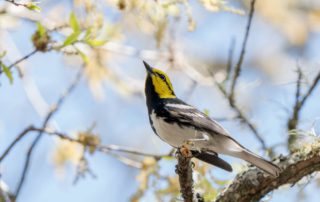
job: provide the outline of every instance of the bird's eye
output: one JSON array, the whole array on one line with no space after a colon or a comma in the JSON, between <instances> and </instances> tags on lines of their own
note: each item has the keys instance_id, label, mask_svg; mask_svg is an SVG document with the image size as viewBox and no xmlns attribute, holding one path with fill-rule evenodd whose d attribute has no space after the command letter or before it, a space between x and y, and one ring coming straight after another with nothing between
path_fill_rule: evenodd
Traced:
<instances>
[{"instance_id":1,"label":"bird's eye","mask_svg":"<svg viewBox=\"0 0 320 202\"><path fill-rule=\"evenodd\" d=\"M159 75L162 80L165 81L166 79L164 75L161 74Z\"/></svg>"}]
</instances>

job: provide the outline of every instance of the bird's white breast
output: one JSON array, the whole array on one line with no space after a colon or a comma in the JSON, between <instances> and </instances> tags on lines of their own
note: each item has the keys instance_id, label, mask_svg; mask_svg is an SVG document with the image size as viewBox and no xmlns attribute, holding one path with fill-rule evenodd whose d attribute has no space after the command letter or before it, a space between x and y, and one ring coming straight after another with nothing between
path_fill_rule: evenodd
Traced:
<instances>
[{"instance_id":1,"label":"bird's white breast","mask_svg":"<svg viewBox=\"0 0 320 202\"><path fill-rule=\"evenodd\" d=\"M161 139L169 144L174 147L180 147L188 141L192 141L194 139L205 138L203 137L208 135L196 130L192 127L180 127L178 124L174 123L170 123L166 122L163 118L157 117L156 116L156 115L153 110L150 116L150 117L153 123L153 126L156 132ZM197 145L197 147L202 147L199 145ZM201 141L198 142L201 143Z\"/></svg>"}]
</instances>

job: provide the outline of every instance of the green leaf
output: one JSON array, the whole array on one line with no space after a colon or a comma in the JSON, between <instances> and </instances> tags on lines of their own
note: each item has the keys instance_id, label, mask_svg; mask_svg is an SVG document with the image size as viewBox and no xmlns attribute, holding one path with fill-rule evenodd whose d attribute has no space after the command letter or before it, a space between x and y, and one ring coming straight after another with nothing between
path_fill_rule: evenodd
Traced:
<instances>
[{"instance_id":1,"label":"green leaf","mask_svg":"<svg viewBox=\"0 0 320 202\"><path fill-rule=\"evenodd\" d=\"M29 9L30 10L38 12L42 11L41 10L41 9L37 4L40 2L30 2L28 3L27 3L25 7Z\"/></svg>"},{"instance_id":2,"label":"green leaf","mask_svg":"<svg viewBox=\"0 0 320 202\"><path fill-rule=\"evenodd\" d=\"M79 49L76 47L75 47L77 51L81 57L83 61L87 64L89 63L89 59L88 56Z\"/></svg>"},{"instance_id":3,"label":"green leaf","mask_svg":"<svg viewBox=\"0 0 320 202\"><path fill-rule=\"evenodd\" d=\"M46 32L46 30L43 25L39 22L37 22L37 32L38 32L40 37L41 37L45 36Z\"/></svg>"},{"instance_id":4,"label":"green leaf","mask_svg":"<svg viewBox=\"0 0 320 202\"><path fill-rule=\"evenodd\" d=\"M75 14L73 13L75 12L71 12L69 20L70 25L72 28L74 32L80 32L80 27L77 19Z\"/></svg>"},{"instance_id":5,"label":"green leaf","mask_svg":"<svg viewBox=\"0 0 320 202\"><path fill-rule=\"evenodd\" d=\"M210 113L209 109L204 109L203 112L205 114L208 116L210 115Z\"/></svg>"},{"instance_id":6,"label":"green leaf","mask_svg":"<svg viewBox=\"0 0 320 202\"><path fill-rule=\"evenodd\" d=\"M10 70L6 65L1 62L1 66L3 70L3 71L9 80L10 84L13 84L13 78L12 74Z\"/></svg>"},{"instance_id":7,"label":"green leaf","mask_svg":"<svg viewBox=\"0 0 320 202\"><path fill-rule=\"evenodd\" d=\"M4 57L6 55L7 51L5 50L1 53L0 54L0 59Z\"/></svg>"},{"instance_id":8,"label":"green leaf","mask_svg":"<svg viewBox=\"0 0 320 202\"><path fill-rule=\"evenodd\" d=\"M66 38L61 48L69 45L77 41L78 38L81 32L75 32L73 33Z\"/></svg>"},{"instance_id":9,"label":"green leaf","mask_svg":"<svg viewBox=\"0 0 320 202\"><path fill-rule=\"evenodd\" d=\"M103 46L107 41L108 40L104 40L90 39L92 40L88 39L90 40L86 40L86 42L88 45L96 47L97 46Z\"/></svg>"},{"instance_id":10,"label":"green leaf","mask_svg":"<svg viewBox=\"0 0 320 202\"><path fill-rule=\"evenodd\" d=\"M92 32L92 28L89 27L86 31L84 38L85 41L89 40L90 37Z\"/></svg>"},{"instance_id":11,"label":"green leaf","mask_svg":"<svg viewBox=\"0 0 320 202\"><path fill-rule=\"evenodd\" d=\"M175 160L175 157L171 156L163 156L162 159L165 160Z\"/></svg>"},{"instance_id":12,"label":"green leaf","mask_svg":"<svg viewBox=\"0 0 320 202\"><path fill-rule=\"evenodd\" d=\"M229 183L229 180L221 180L215 179L214 181L217 185L224 186Z\"/></svg>"}]
</instances>

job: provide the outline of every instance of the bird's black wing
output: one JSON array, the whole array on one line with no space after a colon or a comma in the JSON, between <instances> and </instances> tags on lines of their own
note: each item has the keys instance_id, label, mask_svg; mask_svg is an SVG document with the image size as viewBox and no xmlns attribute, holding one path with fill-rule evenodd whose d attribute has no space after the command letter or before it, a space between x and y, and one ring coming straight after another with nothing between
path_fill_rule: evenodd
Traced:
<instances>
[{"instance_id":1,"label":"bird's black wing","mask_svg":"<svg viewBox=\"0 0 320 202\"><path fill-rule=\"evenodd\" d=\"M218 157L218 154L213 152L206 152L192 151L192 155L196 158L207 163L215 166L230 172L232 172L232 168L231 165L222 159Z\"/></svg>"},{"instance_id":2,"label":"bird's black wing","mask_svg":"<svg viewBox=\"0 0 320 202\"><path fill-rule=\"evenodd\" d=\"M163 107L164 113L166 113L164 117L167 122L177 123L182 127L192 127L198 130L206 132L211 136L216 135L222 135L231 138L226 130L216 122L212 120L204 113L178 99L174 99L167 102ZM213 165L223 169L227 171L232 172L232 168L230 164L218 157L218 154L212 151L201 151L201 152L193 150L192 155L196 158L205 162Z\"/></svg>"},{"instance_id":3,"label":"bird's black wing","mask_svg":"<svg viewBox=\"0 0 320 202\"><path fill-rule=\"evenodd\" d=\"M166 121L168 122L172 122L177 123L181 126L193 127L198 130L208 132L208 134L213 135L224 135L230 137L230 136L226 130L215 121L211 119L204 113L178 99L175 99L174 102L168 102L164 105L163 109L165 110L166 116L164 116Z\"/></svg>"}]
</instances>

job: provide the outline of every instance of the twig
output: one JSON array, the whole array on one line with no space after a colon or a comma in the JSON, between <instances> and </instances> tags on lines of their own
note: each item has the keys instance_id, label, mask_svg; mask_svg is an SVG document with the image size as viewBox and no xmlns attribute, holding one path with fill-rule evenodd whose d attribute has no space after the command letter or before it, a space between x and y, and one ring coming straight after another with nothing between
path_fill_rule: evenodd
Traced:
<instances>
[{"instance_id":1,"label":"twig","mask_svg":"<svg viewBox=\"0 0 320 202\"><path fill-rule=\"evenodd\" d=\"M65 99L74 89L79 82L83 73L83 69L81 69L77 74L75 79L67 89L53 106L52 108L47 115L42 125L42 128L46 128L50 120L53 116L59 109L63 103ZM29 168L29 166L34 149L41 138L44 132L40 131L37 136L33 141L31 145L28 150L23 170L17 189L15 193L15 197L18 198L20 192L23 185L25 181L25 178Z\"/></svg>"},{"instance_id":2,"label":"twig","mask_svg":"<svg viewBox=\"0 0 320 202\"><path fill-rule=\"evenodd\" d=\"M24 6L24 4L15 2L14 0L4 0L6 1L13 4L13 5L18 6Z\"/></svg>"},{"instance_id":3,"label":"twig","mask_svg":"<svg viewBox=\"0 0 320 202\"><path fill-rule=\"evenodd\" d=\"M4 0L6 1L13 4L14 5L18 7L20 7L21 6L26 8L30 10L31 8L33 11L32 6L35 5L35 2L31 2L27 3L29 2L25 3L17 2L14 0Z\"/></svg>"},{"instance_id":4,"label":"twig","mask_svg":"<svg viewBox=\"0 0 320 202\"><path fill-rule=\"evenodd\" d=\"M253 133L256 138L260 143L263 149L266 150L268 149L264 140L258 131L255 127L253 123L251 123L247 116L242 112L238 106L234 103L232 101L228 96L226 91L225 89L220 83L216 82L215 82L218 87L218 88L227 99L231 108L235 111L237 115L236 115L242 122L246 124ZM273 152L271 151L270 151L271 153Z\"/></svg>"},{"instance_id":5,"label":"twig","mask_svg":"<svg viewBox=\"0 0 320 202\"><path fill-rule=\"evenodd\" d=\"M312 93L315 88L319 82L320 80L320 71L314 80L313 83L305 95L300 102L300 106L299 106L301 109L309 97Z\"/></svg>"},{"instance_id":6,"label":"twig","mask_svg":"<svg viewBox=\"0 0 320 202\"><path fill-rule=\"evenodd\" d=\"M75 178L73 182L74 186L80 179L81 178L85 178L86 174L92 175L91 176L92 178L96 178L97 177L89 166L88 160L86 159L85 155L87 151L87 147L83 147L83 149L82 154L77 166L77 171Z\"/></svg>"},{"instance_id":7,"label":"twig","mask_svg":"<svg viewBox=\"0 0 320 202\"><path fill-rule=\"evenodd\" d=\"M229 95L228 94L224 86L223 86L219 83L215 81L215 83L218 87L218 88L227 99L231 108L237 113L237 117L248 126L262 146L263 149L266 150L268 149L266 145L264 140L255 127L253 123L250 122L248 118L240 109L236 104L234 94L236 83L240 75L241 69L245 53L246 46L248 39L254 12L254 9L256 0L251 0L250 11L247 25L244 38L243 40L241 52L239 57L231 83L231 89ZM230 46L229 55L228 54L227 75L225 82L226 81L228 80L231 74L232 63L232 59L234 46L234 40L233 40ZM272 151L270 151L270 154L272 154Z\"/></svg>"},{"instance_id":8,"label":"twig","mask_svg":"<svg viewBox=\"0 0 320 202\"><path fill-rule=\"evenodd\" d=\"M99 151L103 153L110 154L114 156L123 162L126 161L125 163L129 161L131 159L122 159L119 155L111 153L112 152L117 152L140 156L151 157L155 158L157 160L167 157L172 157L173 153L166 154L160 155L162 154L156 154L148 153L136 150L136 149L110 144L112 145L98 145L87 142L82 142L81 140L73 138L63 133L55 131L50 130L46 128L37 128L33 126L31 126L27 128L20 134L17 137L9 146L6 150L1 157L0 163L5 157L6 157L13 148L27 133L32 132L44 133L50 135L55 136L63 140L83 145L84 146L89 146L95 147L97 151ZM132 167L137 167L138 164L136 164ZM129 165L133 165L131 161Z\"/></svg>"},{"instance_id":9,"label":"twig","mask_svg":"<svg viewBox=\"0 0 320 202\"><path fill-rule=\"evenodd\" d=\"M233 64L232 63L234 53L235 43L235 39L234 37L231 41L229 50L228 54L227 69L227 75L225 80L228 81L230 78Z\"/></svg>"},{"instance_id":10,"label":"twig","mask_svg":"<svg viewBox=\"0 0 320 202\"><path fill-rule=\"evenodd\" d=\"M17 65L21 62L27 59L33 55L38 52L35 48L34 50L23 57L14 62L10 65L7 67L10 69ZM3 72L3 70L1 67L0 70L0 76Z\"/></svg>"},{"instance_id":11,"label":"twig","mask_svg":"<svg viewBox=\"0 0 320 202\"><path fill-rule=\"evenodd\" d=\"M232 104L234 104L234 92L237 81L239 76L240 76L241 68L244 58L247 41L249 36L249 32L251 27L253 17L255 6L255 4L256 0L251 0L250 9L250 14L249 12L248 20L246 28L245 35L243 40L241 52L236 66L231 85L230 95L229 96Z\"/></svg>"},{"instance_id":12,"label":"twig","mask_svg":"<svg viewBox=\"0 0 320 202\"><path fill-rule=\"evenodd\" d=\"M288 130L291 130L296 128L299 117L300 101L301 88L302 72L300 68L299 66L297 70L298 76L296 84L295 102L292 118L288 121Z\"/></svg>"},{"instance_id":13,"label":"twig","mask_svg":"<svg viewBox=\"0 0 320 202\"><path fill-rule=\"evenodd\" d=\"M34 127L30 126L29 127L22 131L15 139L8 147L0 157L0 164L4 159L9 153L13 148L25 135L33 130L33 128Z\"/></svg>"},{"instance_id":14,"label":"twig","mask_svg":"<svg viewBox=\"0 0 320 202\"><path fill-rule=\"evenodd\" d=\"M193 190L193 185L192 170L193 164L190 157L186 157L182 155L179 149L178 149L176 153L176 154L178 161L177 165L176 166L176 173L177 173L179 177L180 191L182 195L184 202L193 202L194 195Z\"/></svg>"},{"instance_id":15,"label":"twig","mask_svg":"<svg viewBox=\"0 0 320 202\"><path fill-rule=\"evenodd\" d=\"M287 124L288 130L289 131L296 129L299 122L300 114L301 110L308 99L316 87L320 80L320 70L319 72L315 78L312 84L305 95L301 98L301 88L302 72L300 68L298 68L298 74L296 90L295 99L295 104L293 108L292 116L289 119ZM292 135L288 137L288 146L290 150L293 148L291 147L294 143L296 139L296 136Z\"/></svg>"},{"instance_id":16,"label":"twig","mask_svg":"<svg viewBox=\"0 0 320 202\"><path fill-rule=\"evenodd\" d=\"M159 158L168 157L171 155L161 155L148 153L140 151L130 148L124 147L117 145L105 145L107 146L101 145L97 145L86 142L86 143L83 142L78 139L76 139L72 138L65 134L59 132L47 130L46 128L37 128L33 127L32 126L31 131L35 131L45 133L59 137L61 139L66 140L72 142L81 144L85 146L91 146L96 147L97 150L105 153L114 152L120 152L130 154L143 156L150 157Z\"/></svg>"},{"instance_id":17,"label":"twig","mask_svg":"<svg viewBox=\"0 0 320 202\"><path fill-rule=\"evenodd\" d=\"M44 128L39 128L31 127L30 131L35 131L45 133L59 137L61 139L76 143L78 143L85 146L91 146L96 147L97 150L101 152L107 153L112 152L118 152L136 155L150 157L159 158L168 157L171 155L161 155L148 153L140 151L130 148L117 145L97 145L86 142L85 143L78 139L76 139L72 138L65 134L59 132L53 131L48 130Z\"/></svg>"},{"instance_id":18,"label":"twig","mask_svg":"<svg viewBox=\"0 0 320 202\"><path fill-rule=\"evenodd\" d=\"M18 6L25 6L25 4L20 3L14 1L16 0L4 0L6 1L13 4L13 5Z\"/></svg>"}]
</instances>

